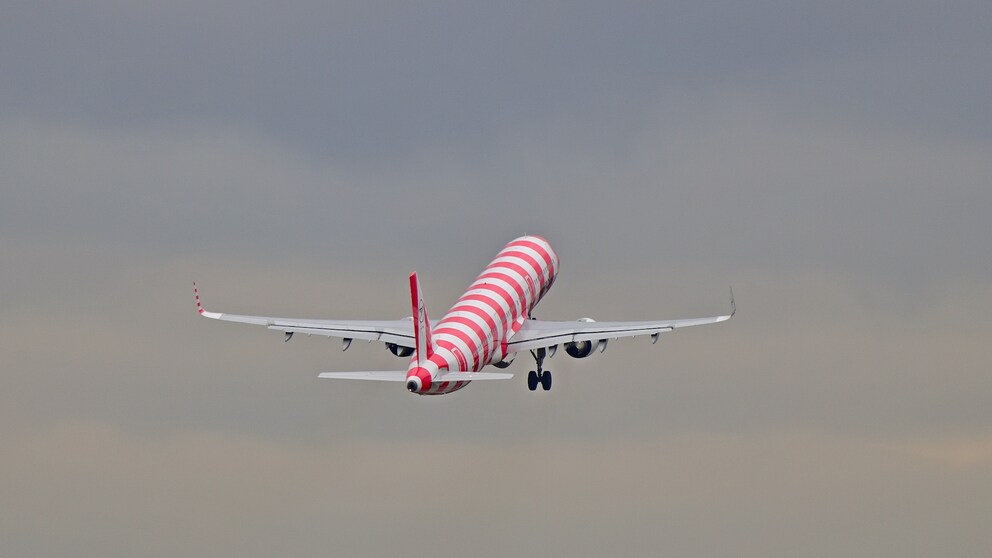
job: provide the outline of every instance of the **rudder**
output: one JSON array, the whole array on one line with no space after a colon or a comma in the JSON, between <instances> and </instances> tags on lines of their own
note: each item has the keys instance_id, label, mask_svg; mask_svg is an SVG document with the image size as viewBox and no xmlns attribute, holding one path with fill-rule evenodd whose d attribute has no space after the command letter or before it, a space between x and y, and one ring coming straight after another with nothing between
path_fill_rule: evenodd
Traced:
<instances>
[{"instance_id":1,"label":"rudder","mask_svg":"<svg viewBox=\"0 0 992 558\"><path fill-rule=\"evenodd\" d=\"M432 356L434 351L430 323L419 282L417 277L417 273L413 272L410 276L411 301L414 320L415 346L417 361L421 364Z\"/></svg>"}]
</instances>

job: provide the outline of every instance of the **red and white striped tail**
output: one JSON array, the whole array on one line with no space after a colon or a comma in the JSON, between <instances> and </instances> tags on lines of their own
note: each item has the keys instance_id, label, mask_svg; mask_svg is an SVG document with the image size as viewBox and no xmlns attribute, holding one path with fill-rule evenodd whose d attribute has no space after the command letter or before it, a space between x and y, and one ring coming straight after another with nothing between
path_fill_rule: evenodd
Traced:
<instances>
[{"instance_id":1,"label":"red and white striped tail","mask_svg":"<svg viewBox=\"0 0 992 558\"><path fill-rule=\"evenodd\" d=\"M414 320L415 348L416 352L417 362L421 364L432 356L434 351L430 322L417 276L417 272L413 272L410 276L410 282L412 309Z\"/></svg>"}]
</instances>

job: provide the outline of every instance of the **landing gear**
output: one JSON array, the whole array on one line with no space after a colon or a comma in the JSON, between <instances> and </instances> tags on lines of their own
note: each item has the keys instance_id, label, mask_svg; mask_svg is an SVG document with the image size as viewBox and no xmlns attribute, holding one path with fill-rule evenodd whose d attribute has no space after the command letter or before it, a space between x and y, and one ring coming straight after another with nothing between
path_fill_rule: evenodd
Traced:
<instances>
[{"instance_id":1,"label":"landing gear","mask_svg":"<svg viewBox=\"0 0 992 558\"><path fill-rule=\"evenodd\" d=\"M552 380L551 372L543 370L543 363L544 359L547 355L547 350L543 348L530 351L536 362L537 370L528 372L528 389L535 392L539 383L545 392L551 390Z\"/></svg>"},{"instance_id":2,"label":"landing gear","mask_svg":"<svg viewBox=\"0 0 992 558\"><path fill-rule=\"evenodd\" d=\"M535 371L531 370L528 375L528 381L527 379L528 386L529 391L535 391L539 382L538 376Z\"/></svg>"}]
</instances>

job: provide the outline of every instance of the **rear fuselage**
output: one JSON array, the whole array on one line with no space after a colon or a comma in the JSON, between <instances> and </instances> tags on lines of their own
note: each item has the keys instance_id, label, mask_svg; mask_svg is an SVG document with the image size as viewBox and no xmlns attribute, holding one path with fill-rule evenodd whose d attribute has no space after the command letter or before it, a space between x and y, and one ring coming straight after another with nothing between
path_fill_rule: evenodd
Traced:
<instances>
[{"instance_id":1,"label":"rear fuselage","mask_svg":"<svg viewBox=\"0 0 992 558\"><path fill-rule=\"evenodd\" d=\"M477 372L487 365L502 362L507 356L507 342L529 317L532 310L551 287L559 269L559 258L545 239L534 236L524 236L511 242L504 247L439 322L432 326L433 353L425 362L419 362L416 356L411 360L408 370L408 377L417 377L421 385L420 394L429 395L450 393L467 385L470 381L450 381L450 374L445 381L433 381L438 375L448 372Z\"/></svg>"}]
</instances>

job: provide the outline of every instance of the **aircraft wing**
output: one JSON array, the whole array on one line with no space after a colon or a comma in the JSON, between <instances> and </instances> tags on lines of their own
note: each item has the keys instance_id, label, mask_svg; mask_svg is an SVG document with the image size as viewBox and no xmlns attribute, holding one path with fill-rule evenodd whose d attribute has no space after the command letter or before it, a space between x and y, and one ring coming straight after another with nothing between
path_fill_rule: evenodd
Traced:
<instances>
[{"instance_id":1,"label":"aircraft wing","mask_svg":"<svg viewBox=\"0 0 992 558\"><path fill-rule=\"evenodd\" d=\"M241 315L206 311L201 305L197 289L194 282L194 292L196 299L198 312L205 317L218 320L264 326L269 329L290 334L298 333L348 339L356 339L391 343L404 347L414 347L413 318L394 320L320 320Z\"/></svg>"},{"instance_id":2,"label":"aircraft wing","mask_svg":"<svg viewBox=\"0 0 992 558\"><path fill-rule=\"evenodd\" d=\"M521 327L508 341L507 353L550 347L555 345L572 342L593 341L615 338L651 335L655 341L660 334L680 328L717 323L729 320L737 311L731 290L731 313L727 315L699 318L652 321L610 322L580 321L560 321L526 320Z\"/></svg>"}]
</instances>

